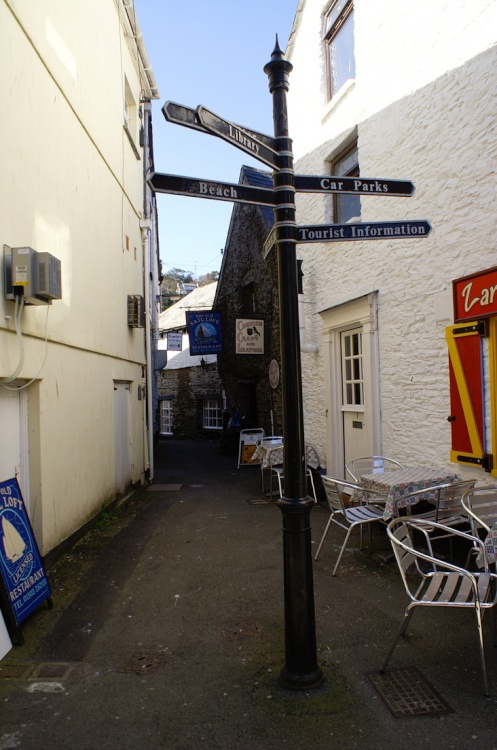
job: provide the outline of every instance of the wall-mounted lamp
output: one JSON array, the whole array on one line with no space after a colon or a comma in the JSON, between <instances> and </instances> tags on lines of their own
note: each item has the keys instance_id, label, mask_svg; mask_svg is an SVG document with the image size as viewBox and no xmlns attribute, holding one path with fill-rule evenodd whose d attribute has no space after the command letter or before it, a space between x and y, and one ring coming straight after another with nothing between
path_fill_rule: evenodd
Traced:
<instances>
[{"instance_id":1,"label":"wall-mounted lamp","mask_svg":"<svg viewBox=\"0 0 497 750\"><path fill-rule=\"evenodd\" d=\"M200 363L201 366L204 371L206 370L207 366L207 364L205 360L202 355L202 357Z\"/></svg>"}]
</instances>

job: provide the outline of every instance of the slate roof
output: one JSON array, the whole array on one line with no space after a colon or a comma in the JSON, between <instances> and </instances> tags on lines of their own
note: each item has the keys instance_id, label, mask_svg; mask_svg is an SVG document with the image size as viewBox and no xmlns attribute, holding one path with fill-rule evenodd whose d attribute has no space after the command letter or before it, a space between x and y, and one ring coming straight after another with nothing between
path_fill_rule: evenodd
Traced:
<instances>
[{"instance_id":1,"label":"slate roof","mask_svg":"<svg viewBox=\"0 0 497 750\"><path fill-rule=\"evenodd\" d=\"M242 165L239 183L269 189L273 189L273 183L271 173L266 171ZM259 209L270 229L274 223L274 215L272 207L260 206Z\"/></svg>"},{"instance_id":2,"label":"slate roof","mask_svg":"<svg viewBox=\"0 0 497 750\"><path fill-rule=\"evenodd\" d=\"M198 288L186 295L159 315L159 331L168 331L186 328L186 317L185 312L195 310L207 310L211 309L213 304L217 285L217 281L212 283Z\"/></svg>"}]
</instances>

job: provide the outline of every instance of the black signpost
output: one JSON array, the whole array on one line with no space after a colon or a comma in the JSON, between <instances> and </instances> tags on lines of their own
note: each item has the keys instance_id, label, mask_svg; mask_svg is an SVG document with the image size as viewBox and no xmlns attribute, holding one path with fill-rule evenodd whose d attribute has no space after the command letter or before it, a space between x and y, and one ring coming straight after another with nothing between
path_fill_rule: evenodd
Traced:
<instances>
[{"instance_id":1,"label":"black signpost","mask_svg":"<svg viewBox=\"0 0 497 750\"><path fill-rule=\"evenodd\" d=\"M385 240L427 237L432 228L426 220L296 226L295 192L348 193L364 196L412 196L415 185L407 181L357 177L349 178L333 176L294 175L292 144L289 135L286 96L292 64L285 59L277 41L271 60L265 67L273 100L274 138L224 120L200 104L195 110L168 100L162 110L166 120L225 140L273 169L273 190L154 172L148 180L152 189L157 192L269 206L274 208L275 224L264 245L265 254L277 247L281 353L285 491L278 503L283 520L285 641L285 663L280 674L280 682L285 687L297 690L315 689L323 684L324 676L317 660L310 517L313 500L307 496L307 487L299 330L296 243L362 240Z\"/></svg>"}]
</instances>

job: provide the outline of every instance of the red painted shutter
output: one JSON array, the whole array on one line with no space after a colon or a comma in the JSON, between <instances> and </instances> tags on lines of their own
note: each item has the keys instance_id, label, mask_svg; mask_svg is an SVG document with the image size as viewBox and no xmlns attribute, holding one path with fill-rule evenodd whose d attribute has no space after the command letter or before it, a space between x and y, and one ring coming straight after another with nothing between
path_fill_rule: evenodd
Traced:
<instances>
[{"instance_id":1,"label":"red painted shutter","mask_svg":"<svg viewBox=\"0 0 497 750\"><path fill-rule=\"evenodd\" d=\"M449 356L449 368L451 413L450 417L452 441L451 461L482 466L486 468L485 452L484 407L482 352L480 331L477 321L448 327L446 333Z\"/></svg>"}]
</instances>

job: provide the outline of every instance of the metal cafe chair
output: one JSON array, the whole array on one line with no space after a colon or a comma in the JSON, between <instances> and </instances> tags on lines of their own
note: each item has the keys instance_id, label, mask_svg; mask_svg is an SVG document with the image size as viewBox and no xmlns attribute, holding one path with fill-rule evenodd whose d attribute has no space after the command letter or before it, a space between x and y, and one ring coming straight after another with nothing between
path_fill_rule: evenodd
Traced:
<instances>
[{"instance_id":1,"label":"metal cafe chair","mask_svg":"<svg viewBox=\"0 0 497 750\"><path fill-rule=\"evenodd\" d=\"M424 547L430 549L429 534L433 529L443 532L445 527L441 524L413 517L394 518L389 524L387 530L406 592L410 600L400 624L381 667L380 672L384 673L400 636L404 634L416 608L450 608L471 610L475 612L479 641L481 664L485 696L489 694L485 657L482 622L484 612L497 604L496 582L497 576L489 571L486 564L484 572L474 573L443 560L437 558L427 552ZM480 540L465 532L453 528L452 533L483 549L484 545ZM415 539L424 539L422 549L417 545Z\"/></svg>"},{"instance_id":2,"label":"metal cafe chair","mask_svg":"<svg viewBox=\"0 0 497 750\"><path fill-rule=\"evenodd\" d=\"M283 466L272 466L272 472L277 476L279 491L279 496L282 497L283 492L284 470ZM306 476L309 478L312 489L313 498L315 503L317 503L317 496L312 471L309 465L306 466ZM310 461L309 454L312 452L316 469L319 465L319 458L315 450L309 446L306 446L306 452L308 461Z\"/></svg>"},{"instance_id":3,"label":"metal cafe chair","mask_svg":"<svg viewBox=\"0 0 497 750\"><path fill-rule=\"evenodd\" d=\"M259 441L259 445L266 450L266 455L262 457L260 464L261 466L261 483L263 493L265 489L264 474L265 469L269 469L269 496L272 497L272 482L273 470L276 465L280 465L279 452L283 447L283 436L271 436L267 437L264 437ZM273 466L273 461L277 461L279 462Z\"/></svg>"},{"instance_id":4,"label":"metal cafe chair","mask_svg":"<svg viewBox=\"0 0 497 750\"><path fill-rule=\"evenodd\" d=\"M323 475L322 480L330 512L330 517L328 521L314 559L317 560L324 542L332 523L337 524L347 532L331 576L335 576L352 531L358 526L361 531L361 549L362 547L362 526L368 525L370 537L370 546L372 547L371 523L383 520L383 508L374 505L374 497L380 502L384 499L384 495L363 488L357 484ZM365 498L364 504L346 507L344 494L352 495L360 492Z\"/></svg>"},{"instance_id":5,"label":"metal cafe chair","mask_svg":"<svg viewBox=\"0 0 497 750\"><path fill-rule=\"evenodd\" d=\"M350 461L345 466L347 474L351 477L353 481L357 483L362 475L364 475L391 470L400 470L405 467L401 464L393 459L382 456L367 456L357 458Z\"/></svg>"},{"instance_id":6,"label":"metal cafe chair","mask_svg":"<svg viewBox=\"0 0 497 750\"><path fill-rule=\"evenodd\" d=\"M488 535L497 522L497 485L487 485L487 486L476 488L469 488L463 494L461 500L461 504L468 517L471 527L471 532L473 536L480 537L480 529L483 530L483 536ZM473 552L479 552L479 550L473 550Z\"/></svg>"},{"instance_id":7,"label":"metal cafe chair","mask_svg":"<svg viewBox=\"0 0 497 750\"><path fill-rule=\"evenodd\" d=\"M461 503L463 493L474 488L475 480L463 480L454 482L441 484L415 491L402 496L402 502L409 498L413 500L420 500L427 499L429 503L434 503L434 508L424 512L416 513L415 506L411 505L407 506L415 519L421 519L427 523L432 521L440 525L442 529L432 529L427 525L424 530L429 536L430 542L441 539L453 537L453 528L464 526L468 532L471 528L469 516L464 509Z\"/></svg>"},{"instance_id":8,"label":"metal cafe chair","mask_svg":"<svg viewBox=\"0 0 497 750\"><path fill-rule=\"evenodd\" d=\"M497 521L497 485L488 485L476 488L472 487L467 489L463 494L461 500L462 506L470 521L472 534L477 537L480 528L488 533Z\"/></svg>"}]
</instances>

